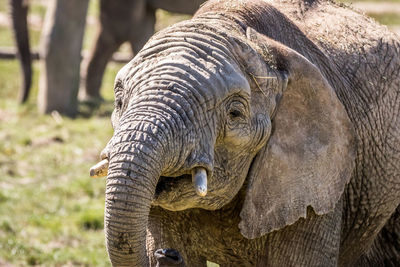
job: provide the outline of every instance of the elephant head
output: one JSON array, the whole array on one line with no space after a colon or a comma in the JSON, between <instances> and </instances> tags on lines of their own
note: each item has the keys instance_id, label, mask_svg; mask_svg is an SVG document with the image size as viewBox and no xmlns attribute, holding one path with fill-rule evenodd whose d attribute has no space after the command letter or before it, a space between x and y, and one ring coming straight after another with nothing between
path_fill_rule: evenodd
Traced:
<instances>
[{"instance_id":1,"label":"elephant head","mask_svg":"<svg viewBox=\"0 0 400 267\"><path fill-rule=\"evenodd\" d=\"M105 228L107 249L112 263L118 266L139 266L148 265L146 249L146 229L151 205L174 211L196 208L216 210L229 203L243 186L246 193L241 213L240 231L246 238L254 238L288 225L305 216L307 207L311 205L317 214L323 214L332 210L340 197L349 176L353 156L351 152L352 130L347 114L331 87L316 66L295 51L225 17L205 14L162 31L155 35L138 55L118 73L115 84L115 108L112 118L114 133L102 156L109 160L106 190Z\"/></svg>"}]
</instances>

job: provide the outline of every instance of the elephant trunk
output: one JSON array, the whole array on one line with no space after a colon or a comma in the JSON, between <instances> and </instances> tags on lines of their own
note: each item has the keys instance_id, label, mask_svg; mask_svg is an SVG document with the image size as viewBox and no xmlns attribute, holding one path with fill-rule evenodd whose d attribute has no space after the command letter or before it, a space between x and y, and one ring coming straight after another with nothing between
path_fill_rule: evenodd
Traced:
<instances>
[{"instance_id":1,"label":"elephant trunk","mask_svg":"<svg viewBox=\"0 0 400 267\"><path fill-rule=\"evenodd\" d=\"M113 266L148 266L146 251L146 230L150 206L161 169L161 167L157 167L157 162L149 156L146 156L143 149L126 150L123 155L125 159L120 158L121 152L118 156L111 158L109 168L106 187L105 222L106 243L109 256ZM130 143L133 147L138 146L142 146L138 143Z\"/></svg>"},{"instance_id":2,"label":"elephant trunk","mask_svg":"<svg viewBox=\"0 0 400 267\"><path fill-rule=\"evenodd\" d=\"M127 117L128 122L123 124L112 140L113 145L109 155L109 163L106 187L105 222L106 246L113 266L149 266L146 250L146 230L151 203L154 197L156 187L159 177L164 171L164 166L169 165L172 153L165 146L170 140L165 132L171 132L163 128L157 120L151 122L151 116L147 115L145 119L133 115Z\"/></svg>"}]
</instances>

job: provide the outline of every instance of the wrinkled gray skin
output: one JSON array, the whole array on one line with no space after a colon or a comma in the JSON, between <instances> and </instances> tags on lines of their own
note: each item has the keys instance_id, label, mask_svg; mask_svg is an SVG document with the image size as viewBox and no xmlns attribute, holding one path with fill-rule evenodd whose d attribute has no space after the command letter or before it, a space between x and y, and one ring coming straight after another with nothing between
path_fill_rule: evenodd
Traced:
<instances>
[{"instance_id":1,"label":"wrinkled gray skin","mask_svg":"<svg viewBox=\"0 0 400 267\"><path fill-rule=\"evenodd\" d=\"M100 0L100 25L94 47L92 51L86 68L84 71L85 82L80 93L82 99L90 101L100 99L100 89L103 75L107 64L114 52L118 50L122 43L129 42L133 51L137 53L154 33L155 17L156 9L163 9L172 12L188 14L193 14L204 1L204 0L122 0Z\"/></svg>"},{"instance_id":2,"label":"wrinkled gray skin","mask_svg":"<svg viewBox=\"0 0 400 267\"><path fill-rule=\"evenodd\" d=\"M269 4L264 1L220 1L214 0L202 7L192 20L180 23L155 35L134 59L118 73L115 84L115 110L112 117L114 135L101 156L109 159L106 193L105 228L107 249L113 266L154 266L161 255L152 256L158 248L172 248L178 251L188 266L206 266L206 260L227 266L374 266L374 262L399 262L399 248L390 242L387 232L394 237L399 230L392 224L399 219L394 213L399 204L400 174L400 114L399 41L396 35L362 15L328 1L277 1ZM196 194L191 181L191 169L201 166L208 172L208 194L202 198Z\"/></svg>"}]
</instances>

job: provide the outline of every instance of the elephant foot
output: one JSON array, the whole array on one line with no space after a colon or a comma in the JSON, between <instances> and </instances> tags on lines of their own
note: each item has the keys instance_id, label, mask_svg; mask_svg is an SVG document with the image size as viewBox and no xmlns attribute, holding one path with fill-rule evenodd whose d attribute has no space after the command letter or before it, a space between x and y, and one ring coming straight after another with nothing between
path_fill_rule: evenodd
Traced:
<instances>
[{"instance_id":1,"label":"elephant foot","mask_svg":"<svg viewBox=\"0 0 400 267\"><path fill-rule=\"evenodd\" d=\"M177 251L173 249L159 249L154 252L154 255L157 261L157 267L165 267L172 266L176 267L177 266L181 267L185 266L183 259L178 251Z\"/></svg>"}]
</instances>

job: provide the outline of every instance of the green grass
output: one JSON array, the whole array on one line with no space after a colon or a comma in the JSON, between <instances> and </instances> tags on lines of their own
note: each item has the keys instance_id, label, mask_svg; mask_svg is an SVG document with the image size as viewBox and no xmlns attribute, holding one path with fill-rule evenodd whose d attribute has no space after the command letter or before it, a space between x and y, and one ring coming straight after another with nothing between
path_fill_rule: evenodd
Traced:
<instances>
[{"instance_id":1,"label":"green grass","mask_svg":"<svg viewBox=\"0 0 400 267\"><path fill-rule=\"evenodd\" d=\"M5 47L11 47L15 46L14 37L12 32L10 28L8 27L0 26L0 46ZM40 36L41 32L37 30L31 29L30 27L29 32L30 43L32 47L38 47L40 39Z\"/></svg>"},{"instance_id":2,"label":"green grass","mask_svg":"<svg viewBox=\"0 0 400 267\"><path fill-rule=\"evenodd\" d=\"M56 120L51 116L38 114L35 107L37 88L38 65L35 69L33 94L27 105L19 106L16 101L19 78L18 62L1 60L0 65L0 217L0 260L23 266L30 265L55 266L65 265L82 266L109 266L104 243L103 224L105 179L89 179L88 172L91 165L95 163L101 150L112 134L109 117L112 107L112 87L114 76L122 65L110 64L104 79L103 94L106 99L106 104L92 112L93 117L87 118L83 115L74 120L63 117L62 121ZM88 108L81 105L79 109L84 110Z\"/></svg>"},{"instance_id":3,"label":"green grass","mask_svg":"<svg viewBox=\"0 0 400 267\"><path fill-rule=\"evenodd\" d=\"M35 14L41 16L39 17L44 17L46 12L46 5L44 5L44 3L32 0L30 2L29 11L31 14Z\"/></svg>"},{"instance_id":4,"label":"green grass","mask_svg":"<svg viewBox=\"0 0 400 267\"><path fill-rule=\"evenodd\" d=\"M16 45L14 43L14 37L10 28L8 27L0 26L0 46L4 46L9 47Z\"/></svg>"},{"instance_id":5,"label":"green grass","mask_svg":"<svg viewBox=\"0 0 400 267\"><path fill-rule=\"evenodd\" d=\"M0 0L0 12L8 12L8 1L6 0Z\"/></svg>"}]
</instances>

